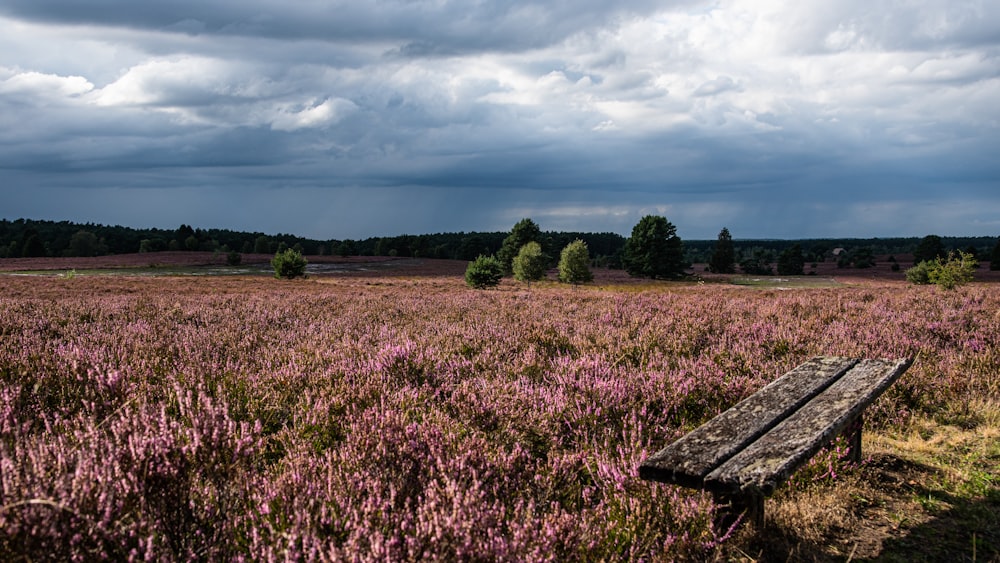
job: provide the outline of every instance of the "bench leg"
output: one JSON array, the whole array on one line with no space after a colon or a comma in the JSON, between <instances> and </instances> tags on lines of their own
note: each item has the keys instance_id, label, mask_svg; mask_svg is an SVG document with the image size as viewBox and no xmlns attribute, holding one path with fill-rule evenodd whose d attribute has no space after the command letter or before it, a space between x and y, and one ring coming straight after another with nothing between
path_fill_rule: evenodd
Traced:
<instances>
[{"instance_id":1,"label":"bench leg","mask_svg":"<svg viewBox=\"0 0 1000 563\"><path fill-rule=\"evenodd\" d=\"M746 493L748 494L713 494L714 501L718 506L717 518L715 523L717 530L724 533L730 529L742 515L742 523L747 523L758 530L763 529L764 519L764 496L760 494Z\"/></svg>"},{"instance_id":2,"label":"bench leg","mask_svg":"<svg viewBox=\"0 0 1000 563\"><path fill-rule=\"evenodd\" d=\"M862 460L862 438L863 416L859 416L855 422L849 426L847 431L848 435L849 451L848 460L858 465Z\"/></svg>"}]
</instances>

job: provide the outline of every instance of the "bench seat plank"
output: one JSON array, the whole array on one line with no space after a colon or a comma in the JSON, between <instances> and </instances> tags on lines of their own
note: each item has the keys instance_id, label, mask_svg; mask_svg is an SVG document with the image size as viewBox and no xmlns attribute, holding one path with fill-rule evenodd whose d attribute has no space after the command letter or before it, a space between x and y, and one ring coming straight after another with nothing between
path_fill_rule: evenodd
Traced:
<instances>
[{"instance_id":1,"label":"bench seat plank","mask_svg":"<svg viewBox=\"0 0 1000 563\"><path fill-rule=\"evenodd\" d=\"M843 431L887 388L907 370L913 360L861 360L842 377L796 412L706 476L703 486L715 492L769 495L800 466Z\"/></svg>"},{"instance_id":2,"label":"bench seat plank","mask_svg":"<svg viewBox=\"0 0 1000 563\"><path fill-rule=\"evenodd\" d=\"M721 464L748 446L835 382L857 363L857 359L837 357L814 357L675 442L651 456L640 465L639 472L641 478L696 488L705 486L704 478ZM727 480L722 488L730 488Z\"/></svg>"}]
</instances>

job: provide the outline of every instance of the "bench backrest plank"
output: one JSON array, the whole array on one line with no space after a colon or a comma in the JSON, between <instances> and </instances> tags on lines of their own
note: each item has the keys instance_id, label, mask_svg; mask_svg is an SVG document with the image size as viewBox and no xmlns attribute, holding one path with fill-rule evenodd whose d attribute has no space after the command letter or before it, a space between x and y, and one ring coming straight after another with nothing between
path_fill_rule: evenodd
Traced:
<instances>
[{"instance_id":1,"label":"bench backrest plank","mask_svg":"<svg viewBox=\"0 0 1000 563\"><path fill-rule=\"evenodd\" d=\"M833 384L857 363L857 359L834 357L816 357L804 363L690 433L645 460L639 468L640 478L700 488L705 485L704 479L716 468L772 429L779 423ZM729 488L728 480L722 487Z\"/></svg>"},{"instance_id":2,"label":"bench backrest plank","mask_svg":"<svg viewBox=\"0 0 1000 563\"><path fill-rule=\"evenodd\" d=\"M862 360L829 387L769 432L706 476L704 486L715 491L734 493L752 491L769 495L801 465L842 432L887 388L907 370L913 360Z\"/></svg>"}]
</instances>

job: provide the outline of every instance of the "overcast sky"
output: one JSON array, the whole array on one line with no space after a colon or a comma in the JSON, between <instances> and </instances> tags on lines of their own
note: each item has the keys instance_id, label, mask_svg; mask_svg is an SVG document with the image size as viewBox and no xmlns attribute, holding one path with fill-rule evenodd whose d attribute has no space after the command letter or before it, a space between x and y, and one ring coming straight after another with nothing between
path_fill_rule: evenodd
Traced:
<instances>
[{"instance_id":1,"label":"overcast sky","mask_svg":"<svg viewBox=\"0 0 1000 563\"><path fill-rule=\"evenodd\" d=\"M749 0L743 1L559 0L531 3L506 0L3 0L0 8L0 216L170 228L180 225L293 234L321 239L443 232L508 230L519 218L532 217L543 230L612 231L627 235L644 214L664 215L684 239L713 239L725 225L736 238L780 238L957 235L1000 236L1000 2L993 0Z\"/></svg>"}]
</instances>

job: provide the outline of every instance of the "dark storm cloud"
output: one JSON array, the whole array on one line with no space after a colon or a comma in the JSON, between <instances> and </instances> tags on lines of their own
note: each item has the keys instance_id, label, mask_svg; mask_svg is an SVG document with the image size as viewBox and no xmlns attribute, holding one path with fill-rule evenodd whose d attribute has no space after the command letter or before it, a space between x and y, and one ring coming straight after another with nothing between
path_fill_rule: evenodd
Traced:
<instances>
[{"instance_id":1,"label":"dark storm cloud","mask_svg":"<svg viewBox=\"0 0 1000 563\"><path fill-rule=\"evenodd\" d=\"M1000 12L988 2L932 0L910 7L851 0L821 5L774 0L708 2L277 2L268 0L191 2L12 2L0 5L0 185L7 219L20 216L170 227L178 224L289 232L323 238L456 230L503 230L531 215L546 229L611 230L627 234L643 213L666 214L686 238L712 238L725 225L738 237L875 236L939 234L992 234L1000 231L1000 167L996 158L1000 137Z\"/></svg>"},{"instance_id":2,"label":"dark storm cloud","mask_svg":"<svg viewBox=\"0 0 1000 563\"><path fill-rule=\"evenodd\" d=\"M4 4L0 11L14 17L65 24L81 23L196 34L214 34L300 40L305 39L401 43L396 52L405 55L449 55L478 50L519 51L556 43L582 29L603 25L625 16L644 13L663 6L662 2L643 1L611 2L561 0L542 3L526 3L509 0L488 2L403 0L383 2L336 1L332 2L278 2L273 0L219 1L160 0L138 3L127 0L107 0L83 3L70 0L47 2L14 0Z\"/></svg>"}]
</instances>

